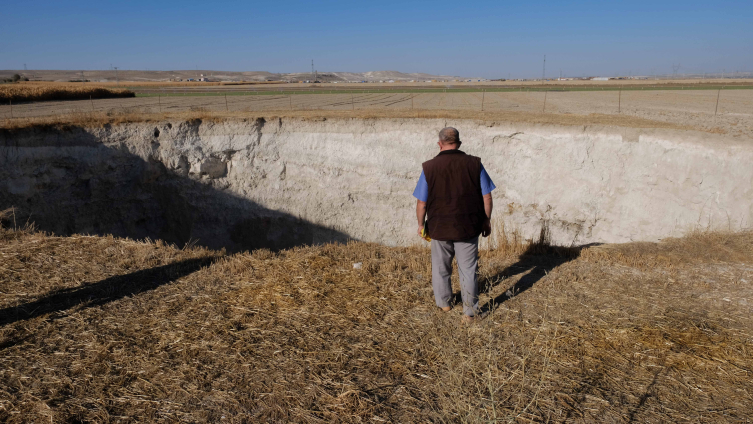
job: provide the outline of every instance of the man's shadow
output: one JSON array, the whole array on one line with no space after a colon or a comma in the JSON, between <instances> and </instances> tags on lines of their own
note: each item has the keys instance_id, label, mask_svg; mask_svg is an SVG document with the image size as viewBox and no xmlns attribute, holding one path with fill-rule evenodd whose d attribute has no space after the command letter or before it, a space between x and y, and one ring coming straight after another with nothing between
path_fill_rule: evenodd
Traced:
<instances>
[{"instance_id":1,"label":"man's shadow","mask_svg":"<svg viewBox=\"0 0 753 424\"><path fill-rule=\"evenodd\" d=\"M97 282L76 287L60 289L49 293L35 300L16 306L7 307L0 310L0 327L20 321L33 318L48 314L59 314L76 307L82 309L100 306L127 297L150 291L190 274L210 265L221 257L217 256L184 260L148 269L139 270L125 275L116 275ZM60 317L57 315L49 319L53 320Z\"/></svg>"},{"instance_id":2,"label":"man's shadow","mask_svg":"<svg viewBox=\"0 0 753 424\"><path fill-rule=\"evenodd\" d=\"M510 286L506 291L490 300L484 305L479 308L479 314L484 315L508 300L523 293L554 269L563 264L578 258L582 249L595 245L596 243L579 246L569 247L552 246L547 242L548 234L547 230L543 230L541 239L530 244L514 264L508 266L495 275L479 280L479 295L489 293L502 283L511 277L526 273L519 280ZM462 304L461 292L455 292L453 298L453 304Z\"/></svg>"}]
</instances>

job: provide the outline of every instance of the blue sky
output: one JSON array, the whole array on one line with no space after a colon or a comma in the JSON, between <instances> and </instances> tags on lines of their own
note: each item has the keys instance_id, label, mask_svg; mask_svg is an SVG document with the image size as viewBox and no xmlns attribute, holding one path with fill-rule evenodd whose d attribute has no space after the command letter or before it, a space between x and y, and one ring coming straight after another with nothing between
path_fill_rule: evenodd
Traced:
<instances>
[{"instance_id":1,"label":"blue sky","mask_svg":"<svg viewBox=\"0 0 753 424\"><path fill-rule=\"evenodd\" d=\"M312 1L259 2L161 1L39 1L31 2L2 0L0 7L0 69L22 69L24 63L31 69L109 69L110 63L123 69L202 69L244 71L297 72L309 71L311 58L320 72L391 70L480 77L540 77L544 54L547 58L547 76L597 75L671 73L673 62L681 65L680 72L753 71L753 1L694 1L566 2L544 1L489 2L403 1L360 2Z\"/></svg>"}]
</instances>

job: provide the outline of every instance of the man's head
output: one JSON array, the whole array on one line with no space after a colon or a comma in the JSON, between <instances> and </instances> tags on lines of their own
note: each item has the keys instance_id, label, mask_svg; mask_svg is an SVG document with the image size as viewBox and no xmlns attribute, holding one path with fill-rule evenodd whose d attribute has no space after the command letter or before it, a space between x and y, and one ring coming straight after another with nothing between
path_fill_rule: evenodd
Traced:
<instances>
[{"instance_id":1,"label":"man's head","mask_svg":"<svg viewBox=\"0 0 753 424\"><path fill-rule=\"evenodd\" d=\"M459 138L459 134L458 130L452 127L446 127L439 132L439 143L440 150L451 150L458 149L462 143Z\"/></svg>"}]
</instances>

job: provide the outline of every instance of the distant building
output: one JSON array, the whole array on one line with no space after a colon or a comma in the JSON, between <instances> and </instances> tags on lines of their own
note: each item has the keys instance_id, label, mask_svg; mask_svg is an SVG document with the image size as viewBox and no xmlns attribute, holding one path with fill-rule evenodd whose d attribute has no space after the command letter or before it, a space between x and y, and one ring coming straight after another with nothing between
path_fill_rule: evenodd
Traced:
<instances>
[{"instance_id":1,"label":"distant building","mask_svg":"<svg viewBox=\"0 0 753 424\"><path fill-rule=\"evenodd\" d=\"M611 78L605 77L593 77L592 80L595 81L607 81Z\"/></svg>"}]
</instances>

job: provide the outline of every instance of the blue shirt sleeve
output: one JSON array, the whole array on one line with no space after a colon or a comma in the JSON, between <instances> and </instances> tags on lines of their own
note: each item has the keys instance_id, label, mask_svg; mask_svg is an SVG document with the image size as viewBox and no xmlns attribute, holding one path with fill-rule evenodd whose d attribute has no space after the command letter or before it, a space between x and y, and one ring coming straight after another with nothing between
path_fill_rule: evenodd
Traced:
<instances>
[{"instance_id":1,"label":"blue shirt sleeve","mask_svg":"<svg viewBox=\"0 0 753 424\"><path fill-rule=\"evenodd\" d=\"M496 187L483 166L482 164L480 178L482 191L482 195L486 195L492 192ZM427 192L428 195L428 189ZM422 176L423 178L423 173Z\"/></svg>"},{"instance_id":2,"label":"blue shirt sleeve","mask_svg":"<svg viewBox=\"0 0 753 424\"><path fill-rule=\"evenodd\" d=\"M422 171L415 189L412 195L419 200L425 202L428 200L428 184L425 177L424 173Z\"/></svg>"}]
</instances>

